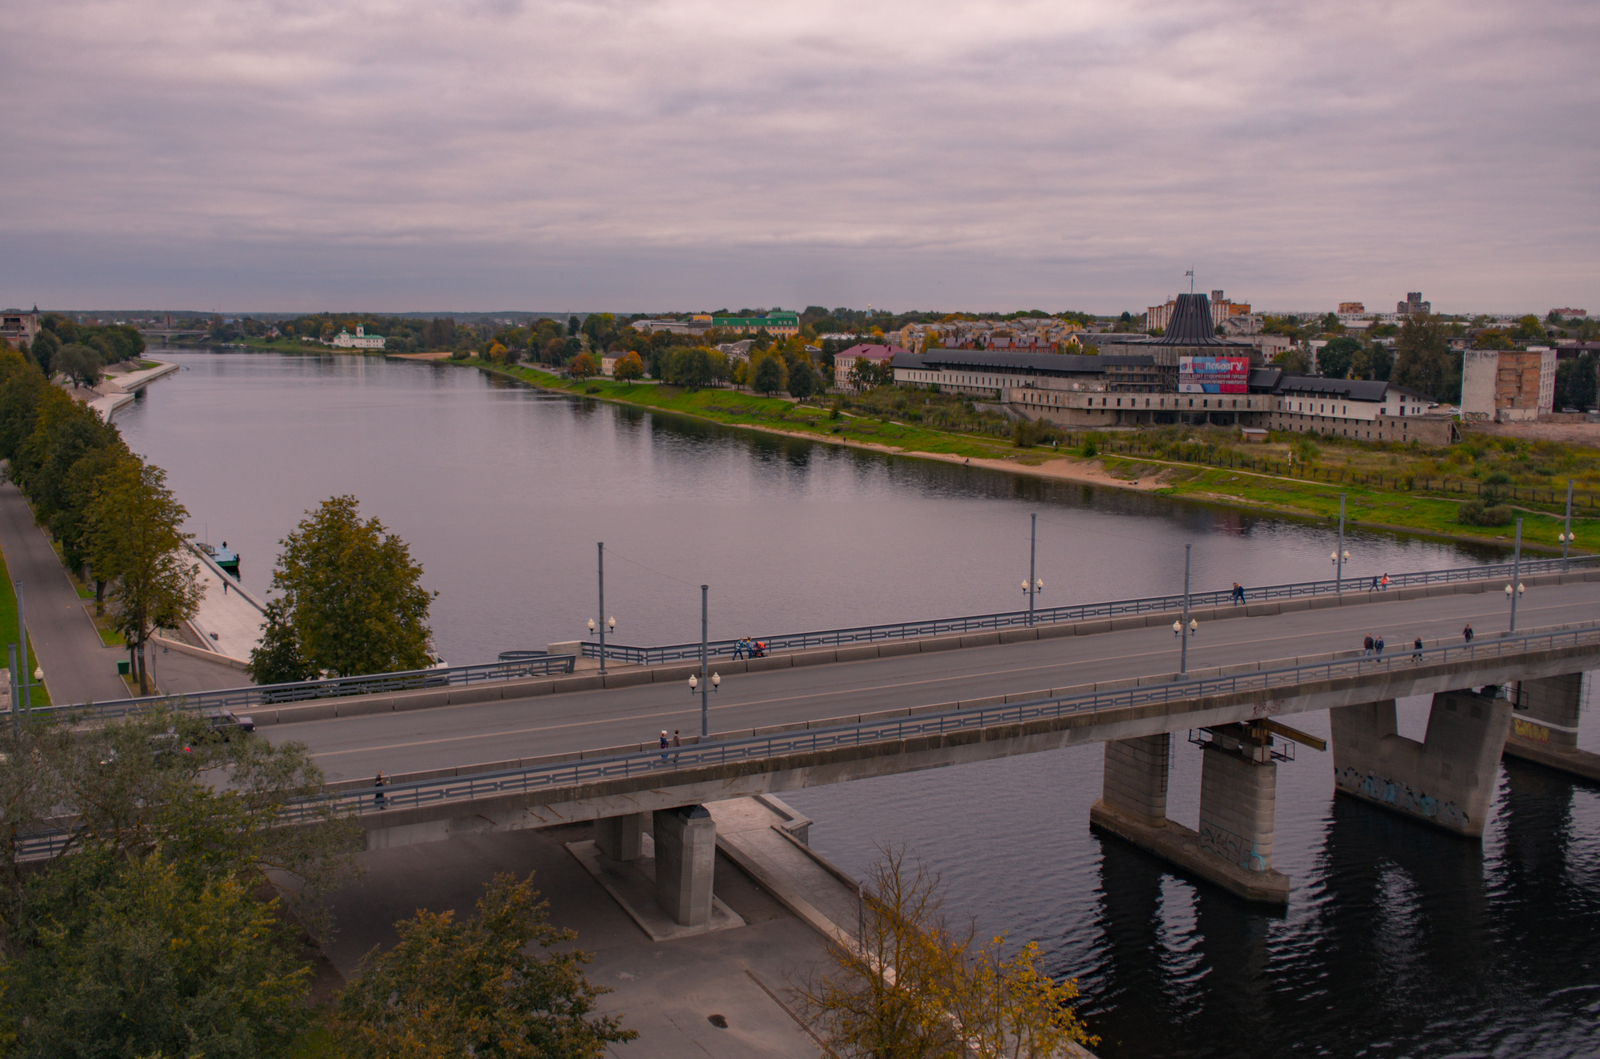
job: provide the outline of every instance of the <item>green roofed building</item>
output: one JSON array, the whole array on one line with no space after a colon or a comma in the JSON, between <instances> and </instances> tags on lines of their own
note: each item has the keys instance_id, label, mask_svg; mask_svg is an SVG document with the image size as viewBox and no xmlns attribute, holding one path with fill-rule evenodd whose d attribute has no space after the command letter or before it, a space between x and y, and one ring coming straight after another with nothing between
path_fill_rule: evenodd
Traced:
<instances>
[{"instance_id":1,"label":"green roofed building","mask_svg":"<svg viewBox=\"0 0 1600 1059\"><path fill-rule=\"evenodd\" d=\"M790 336L798 334L800 329L799 314L775 309L768 312L763 316L752 317L710 316L711 326L716 329L743 332L756 332L764 330L775 336Z\"/></svg>"}]
</instances>

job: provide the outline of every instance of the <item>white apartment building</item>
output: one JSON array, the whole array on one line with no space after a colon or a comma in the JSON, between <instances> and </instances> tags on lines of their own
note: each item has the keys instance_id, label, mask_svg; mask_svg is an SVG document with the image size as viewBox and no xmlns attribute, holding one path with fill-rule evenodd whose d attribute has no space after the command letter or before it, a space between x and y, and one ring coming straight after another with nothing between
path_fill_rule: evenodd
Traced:
<instances>
[{"instance_id":1,"label":"white apartment building","mask_svg":"<svg viewBox=\"0 0 1600 1059\"><path fill-rule=\"evenodd\" d=\"M386 341L385 337L376 335L370 336L365 335L363 326L358 325L355 335L350 335L344 328L333 339L331 343L335 348L384 349Z\"/></svg>"}]
</instances>

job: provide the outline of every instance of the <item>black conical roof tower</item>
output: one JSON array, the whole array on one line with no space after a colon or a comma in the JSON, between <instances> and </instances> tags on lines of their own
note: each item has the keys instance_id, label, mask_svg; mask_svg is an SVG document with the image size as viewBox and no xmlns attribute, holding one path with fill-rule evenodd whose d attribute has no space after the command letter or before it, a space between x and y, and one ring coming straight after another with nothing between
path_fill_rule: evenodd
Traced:
<instances>
[{"instance_id":1,"label":"black conical roof tower","mask_svg":"<svg viewBox=\"0 0 1600 1059\"><path fill-rule=\"evenodd\" d=\"M1215 335L1208 298L1204 293L1178 294L1170 320L1161 337L1154 344L1191 346L1224 345Z\"/></svg>"}]
</instances>

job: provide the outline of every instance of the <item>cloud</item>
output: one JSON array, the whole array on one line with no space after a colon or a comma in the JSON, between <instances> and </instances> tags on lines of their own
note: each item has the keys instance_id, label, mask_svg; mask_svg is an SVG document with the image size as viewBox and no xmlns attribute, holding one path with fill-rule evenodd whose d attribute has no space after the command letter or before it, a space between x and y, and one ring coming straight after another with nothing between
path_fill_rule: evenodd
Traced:
<instances>
[{"instance_id":1,"label":"cloud","mask_svg":"<svg viewBox=\"0 0 1600 1059\"><path fill-rule=\"evenodd\" d=\"M1518 308L1580 302L1595 289L1597 142L1586 131L1600 91L1582 72L1600 10L1580 3L1031 2L729 2L722 0L219 2L35 0L13 16L12 39L29 41L0 72L23 149L0 159L0 215L13 245L0 268L0 299L60 305L227 305L237 308L617 308L811 302L966 307L1137 307L1173 292L1185 269L1256 303L1318 307L1354 297L1378 306L1420 287L1444 307Z\"/></svg>"}]
</instances>

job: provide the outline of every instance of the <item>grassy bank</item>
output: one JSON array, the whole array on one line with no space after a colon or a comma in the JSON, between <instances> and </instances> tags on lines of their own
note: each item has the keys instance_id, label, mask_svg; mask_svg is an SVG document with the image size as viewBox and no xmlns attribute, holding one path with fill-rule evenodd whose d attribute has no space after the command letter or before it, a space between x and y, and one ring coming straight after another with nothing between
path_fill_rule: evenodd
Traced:
<instances>
[{"instance_id":1,"label":"grassy bank","mask_svg":"<svg viewBox=\"0 0 1600 1059\"><path fill-rule=\"evenodd\" d=\"M453 361L551 390L691 416L718 423L800 435L834 443L863 445L904 454L998 461L1020 472L1072 480L1106 481L1163 495L1314 519L1337 520L1340 494L1345 494L1347 523L1417 532L1442 538L1504 545L1512 540L1513 526L1469 526L1456 521L1462 504L1474 494L1416 488L1420 475L1491 474L1520 470L1513 480L1528 481L1531 471L1549 469L1587 471L1590 461L1600 474L1600 452L1575 454L1542 444L1484 452L1468 444L1446 452L1319 442L1314 464L1300 472L1324 475L1313 479L1273 471L1211 466L1205 460L1219 460L1216 442L1227 432L1175 428L1191 445L1196 434L1208 436L1208 457L1169 459L1159 445L1151 455L1063 447L1017 448L1009 440L937 430L893 418L834 413L827 404L804 404L725 389L686 390L668 386L597 379L573 380L523 365L507 366L474 359ZM1559 551L1560 514L1514 503L1514 514L1524 518L1523 543L1536 550ZM1298 445L1303 458L1312 454L1298 437L1272 446L1248 446L1263 468ZM1591 546L1600 536L1600 523L1580 507L1573 526L1581 541ZM1336 469L1350 480L1326 480Z\"/></svg>"},{"instance_id":2,"label":"grassy bank","mask_svg":"<svg viewBox=\"0 0 1600 1059\"><path fill-rule=\"evenodd\" d=\"M16 601L12 580L3 558L0 554L0 666L9 665L9 656L6 645L17 643L19 634ZM50 705L47 687L36 687L32 689L30 697L32 706ZM32 653L31 638L26 648L27 662L18 664L23 672L31 675L38 662ZM23 648L19 647L19 654L23 654Z\"/></svg>"}]
</instances>

